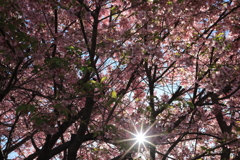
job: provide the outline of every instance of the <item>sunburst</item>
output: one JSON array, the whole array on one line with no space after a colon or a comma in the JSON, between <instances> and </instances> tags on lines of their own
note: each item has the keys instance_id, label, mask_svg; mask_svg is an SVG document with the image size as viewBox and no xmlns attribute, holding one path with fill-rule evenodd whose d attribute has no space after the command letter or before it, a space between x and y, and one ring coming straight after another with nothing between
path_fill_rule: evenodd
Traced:
<instances>
[{"instance_id":1,"label":"sunburst","mask_svg":"<svg viewBox=\"0 0 240 160\"><path fill-rule=\"evenodd\" d=\"M120 159L124 158L127 153L135 146L138 145L138 153L140 153L141 148L145 148L143 149L147 150L147 146L146 145L148 144L154 146L155 146L149 139L149 138L154 137L160 136L158 135L160 134L154 135L150 135L149 133L150 129L154 126L156 122L155 122L151 125L145 130L143 128L143 124L142 122L140 128L137 128L137 127L133 122L131 119L132 127L133 126L135 131L134 133L130 131L123 128L123 130L127 132L133 136L133 138L127 139L122 140L118 141L118 143L130 141L133 141L133 143L126 152L122 155Z\"/></svg>"}]
</instances>

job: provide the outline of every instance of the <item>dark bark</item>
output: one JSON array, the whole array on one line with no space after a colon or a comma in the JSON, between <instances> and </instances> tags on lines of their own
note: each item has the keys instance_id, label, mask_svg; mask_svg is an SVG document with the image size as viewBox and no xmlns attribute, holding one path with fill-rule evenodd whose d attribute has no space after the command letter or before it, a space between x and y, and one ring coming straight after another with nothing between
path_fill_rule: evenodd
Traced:
<instances>
[{"instance_id":1,"label":"dark bark","mask_svg":"<svg viewBox=\"0 0 240 160\"><path fill-rule=\"evenodd\" d=\"M132 156L131 158L131 153L127 153L125 156L121 155L118 156L110 160L133 160Z\"/></svg>"},{"instance_id":2,"label":"dark bark","mask_svg":"<svg viewBox=\"0 0 240 160\"><path fill-rule=\"evenodd\" d=\"M156 147L151 145L150 148L150 157L151 159L149 160L155 160Z\"/></svg>"},{"instance_id":3,"label":"dark bark","mask_svg":"<svg viewBox=\"0 0 240 160\"><path fill-rule=\"evenodd\" d=\"M230 158L231 149L226 147L222 147L222 149L221 160L229 160Z\"/></svg>"},{"instance_id":4,"label":"dark bark","mask_svg":"<svg viewBox=\"0 0 240 160\"><path fill-rule=\"evenodd\" d=\"M43 148L40 153L41 153L37 160L46 160L46 158L49 159L47 158L49 154L51 149L49 144L51 139L51 135L47 135L45 144L44 144Z\"/></svg>"},{"instance_id":5,"label":"dark bark","mask_svg":"<svg viewBox=\"0 0 240 160\"><path fill-rule=\"evenodd\" d=\"M1 149L0 152L0 160L4 160L4 159Z\"/></svg>"},{"instance_id":6,"label":"dark bark","mask_svg":"<svg viewBox=\"0 0 240 160\"><path fill-rule=\"evenodd\" d=\"M166 153L162 159L162 160L166 160L169 154L176 146L183 138L187 133L185 133L181 135L171 146Z\"/></svg>"},{"instance_id":7,"label":"dark bark","mask_svg":"<svg viewBox=\"0 0 240 160\"><path fill-rule=\"evenodd\" d=\"M71 118L69 121L63 122L63 123L59 128L58 132L52 136L50 142L48 143L49 147L47 147L51 149L57 141L66 130L69 126L70 126L77 120L82 116L83 112L83 110L81 110L78 114L72 117ZM39 151L37 151L33 154L27 157L26 160L31 160L37 157L38 156L52 157L51 155L47 155L45 154L41 155L41 154L42 153L40 149ZM59 152L60 153L62 150Z\"/></svg>"},{"instance_id":8,"label":"dark bark","mask_svg":"<svg viewBox=\"0 0 240 160\"><path fill-rule=\"evenodd\" d=\"M229 127L226 122L225 120L224 122L224 117L221 110L219 110L215 115L219 126L222 132L222 133L226 133L231 134L232 130L232 127L233 123L231 123ZM228 160L230 157L231 149L226 147L227 146L224 146L222 147L221 160ZM218 104L218 95L216 94L212 94L212 96L211 96L213 104Z\"/></svg>"},{"instance_id":9,"label":"dark bark","mask_svg":"<svg viewBox=\"0 0 240 160\"><path fill-rule=\"evenodd\" d=\"M74 139L73 143L69 146L68 151L68 160L76 160L77 154L77 152L83 142L87 129L90 119L93 107L95 102L94 103L93 97L87 97L86 100L85 106L83 110L84 110L84 112L82 116L82 122L78 130L77 135L77 136L72 139Z\"/></svg>"}]
</instances>

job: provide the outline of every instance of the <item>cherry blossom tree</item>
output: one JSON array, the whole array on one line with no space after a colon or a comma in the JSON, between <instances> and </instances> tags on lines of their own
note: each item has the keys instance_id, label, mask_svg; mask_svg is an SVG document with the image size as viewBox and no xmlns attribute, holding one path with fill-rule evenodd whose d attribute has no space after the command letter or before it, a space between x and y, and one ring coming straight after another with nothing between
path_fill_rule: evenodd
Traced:
<instances>
[{"instance_id":1,"label":"cherry blossom tree","mask_svg":"<svg viewBox=\"0 0 240 160\"><path fill-rule=\"evenodd\" d=\"M93 160L100 159L104 160L131 159L174 159L190 159L194 160L201 159L232 159L236 160L240 158L240 97L240 0L208 0L204 1L182 0L43 0L1 0L0 5L0 139L0 159L20 159L33 160L60 159L67 160L84 159Z\"/></svg>"}]
</instances>

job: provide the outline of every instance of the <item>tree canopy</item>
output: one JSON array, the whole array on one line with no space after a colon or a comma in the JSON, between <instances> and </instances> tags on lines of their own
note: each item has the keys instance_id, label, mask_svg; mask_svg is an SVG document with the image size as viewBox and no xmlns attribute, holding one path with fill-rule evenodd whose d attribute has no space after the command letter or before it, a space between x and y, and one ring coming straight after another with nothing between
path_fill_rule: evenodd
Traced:
<instances>
[{"instance_id":1,"label":"tree canopy","mask_svg":"<svg viewBox=\"0 0 240 160\"><path fill-rule=\"evenodd\" d=\"M91 160L106 160L139 159L145 160L166 159L176 160L219 159L223 160L232 159L236 160L240 158L240 16L240 0L234 0L57 0L0 0L0 137L0 159L6 160L11 159L42 160L51 159L74 160L78 159Z\"/></svg>"}]
</instances>

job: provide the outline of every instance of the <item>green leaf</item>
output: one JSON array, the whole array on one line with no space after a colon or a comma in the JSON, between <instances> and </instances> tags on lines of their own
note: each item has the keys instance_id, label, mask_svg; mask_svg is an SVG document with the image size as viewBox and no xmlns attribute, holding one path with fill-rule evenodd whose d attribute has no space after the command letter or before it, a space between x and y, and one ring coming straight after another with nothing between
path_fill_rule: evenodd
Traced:
<instances>
[{"instance_id":1,"label":"green leaf","mask_svg":"<svg viewBox=\"0 0 240 160\"><path fill-rule=\"evenodd\" d=\"M67 53L77 53L80 57L82 54L81 49L78 47L71 46L68 46L64 48L67 50Z\"/></svg>"},{"instance_id":2,"label":"green leaf","mask_svg":"<svg viewBox=\"0 0 240 160\"><path fill-rule=\"evenodd\" d=\"M102 77L100 81L101 83L105 81L107 78L108 77Z\"/></svg>"},{"instance_id":3,"label":"green leaf","mask_svg":"<svg viewBox=\"0 0 240 160\"><path fill-rule=\"evenodd\" d=\"M236 127L236 131L240 131L240 127Z\"/></svg>"},{"instance_id":4,"label":"green leaf","mask_svg":"<svg viewBox=\"0 0 240 160\"><path fill-rule=\"evenodd\" d=\"M114 7L110 7L112 8L110 9L112 14L115 14L117 11L118 10L116 6L112 6Z\"/></svg>"},{"instance_id":5,"label":"green leaf","mask_svg":"<svg viewBox=\"0 0 240 160\"><path fill-rule=\"evenodd\" d=\"M187 102L188 106L193 109L194 109L194 104L191 102Z\"/></svg>"},{"instance_id":6,"label":"green leaf","mask_svg":"<svg viewBox=\"0 0 240 160\"><path fill-rule=\"evenodd\" d=\"M177 0L178 3L182 3L184 0Z\"/></svg>"},{"instance_id":7,"label":"green leaf","mask_svg":"<svg viewBox=\"0 0 240 160\"><path fill-rule=\"evenodd\" d=\"M16 110L17 113L21 112L25 114L29 112L33 112L37 110L36 109L34 105L30 105L22 104L24 105L19 105Z\"/></svg>"},{"instance_id":8,"label":"green leaf","mask_svg":"<svg viewBox=\"0 0 240 160\"><path fill-rule=\"evenodd\" d=\"M30 72L34 73L38 73L41 69L41 66L37 65L34 65L33 68L34 69Z\"/></svg>"},{"instance_id":9,"label":"green leaf","mask_svg":"<svg viewBox=\"0 0 240 160\"><path fill-rule=\"evenodd\" d=\"M54 68L55 67L63 67L61 66L66 67L69 65L69 62L62 58L56 57L52 57L54 58L49 59L51 58L45 60L47 64Z\"/></svg>"},{"instance_id":10,"label":"green leaf","mask_svg":"<svg viewBox=\"0 0 240 160\"><path fill-rule=\"evenodd\" d=\"M173 106L167 103L162 103L159 105L161 109L162 107L165 108L175 108Z\"/></svg>"},{"instance_id":11,"label":"green leaf","mask_svg":"<svg viewBox=\"0 0 240 160\"><path fill-rule=\"evenodd\" d=\"M138 110L142 115L144 113L144 109L142 108L138 108Z\"/></svg>"},{"instance_id":12,"label":"green leaf","mask_svg":"<svg viewBox=\"0 0 240 160\"><path fill-rule=\"evenodd\" d=\"M111 130L117 131L115 130L117 129L114 125L110 124L106 126L106 129Z\"/></svg>"},{"instance_id":13,"label":"green leaf","mask_svg":"<svg viewBox=\"0 0 240 160\"><path fill-rule=\"evenodd\" d=\"M135 98L135 102L137 102L141 100L140 98Z\"/></svg>"},{"instance_id":14,"label":"green leaf","mask_svg":"<svg viewBox=\"0 0 240 160\"><path fill-rule=\"evenodd\" d=\"M216 35L215 40L220 43L224 40L224 33L220 33Z\"/></svg>"},{"instance_id":15,"label":"green leaf","mask_svg":"<svg viewBox=\"0 0 240 160\"><path fill-rule=\"evenodd\" d=\"M114 91L111 92L111 97L113 98L117 98L117 93Z\"/></svg>"},{"instance_id":16,"label":"green leaf","mask_svg":"<svg viewBox=\"0 0 240 160\"><path fill-rule=\"evenodd\" d=\"M203 146L201 146L202 151L203 150L207 150L207 148Z\"/></svg>"},{"instance_id":17,"label":"green leaf","mask_svg":"<svg viewBox=\"0 0 240 160\"><path fill-rule=\"evenodd\" d=\"M146 110L149 112L153 111L151 110L153 109L149 106L145 108L147 109Z\"/></svg>"},{"instance_id":18,"label":"green leaf","mask_svg":"<svg viewBox=\"0 0 240 160\"><path fill-rule=\"evenodd\" d=\"M53 108L58 109L62 108L63 106L61 104L57 104L53 106Z\"/></svg>"},{"instance_id":19,"label":"green leaf","mask_svg":"<svg viewBox=\"0 0 240 160\"><path fill-rule=\"evenodd\" d=\"M91 72L95 70L91 67L86 66L82 66L78 68L80 69L78 70L80 70L84 73Z\"/></svg>"},{"instance_id":20,"label":"green leaf","mask_svg":"<svg viewBox=\"0 0 240 160\"><path fill-rule=\"evenodd\" d=\"M169 5L173 5L173 2L169 1L166 3Z\"/></svg>"},{"instance_id":21,"label":"green leaf","mask_svg":"<svg viewBox=\"0 0 240 160\"><path fill-rule=\"evenodd\" d=\"M31 119L31 121L33 121L37 127L38 126L39 126L43 124L44 123L48 123L48 117L46 116L41 116L35 115L37 116L33 116Z\"/></svg>"},{"instance_id":22,"label":"green leaf","mask_svg":"<svg viewBox=\"0 0 240 160\"><path fill-rule=\"evenodd\" d=\"M10 23L9 22L8 27L12 32L16 30L18 28L16 26Z\"/></svg>"},{"instance_id":23,"label":"green leaf","mask_svg":"<svg viewBox=\"0 0 240 160\"><path fill-rule=\"evenodd\" d=\"M94 80L89 80L88 82L91 84L95 84L97 82Z\"/></svg>"}]
</instances>

